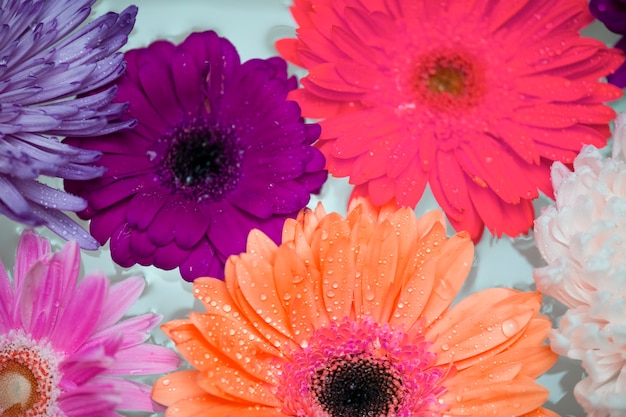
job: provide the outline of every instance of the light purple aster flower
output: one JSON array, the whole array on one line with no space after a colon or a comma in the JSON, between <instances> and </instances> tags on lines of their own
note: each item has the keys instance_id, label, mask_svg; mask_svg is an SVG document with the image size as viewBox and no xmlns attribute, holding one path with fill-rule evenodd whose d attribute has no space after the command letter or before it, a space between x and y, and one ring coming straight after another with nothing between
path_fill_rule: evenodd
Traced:
<instances>
[{"instance_id":1,"label":"light purple aster flower","mask_svg":"<svg viewBox=\"0 0 626 417\"><path fill-rule=\"evenodd\" d=\"M116 94L116 87L101 88L117 78L124 72L123 54L114 52L124 45L133 26L137 9L133 6L120 13L108 13L81 27L90 13L94 0L62 0L48 1L2 0L0 4L0 214L30 226L44 225L66 239L75 239L83 248L96 249L99 244L62 211L80 211L87 206L83 199L63 192L40 181L43 176L77 180L91 179L103 175L104 169L93 164L101 155L96 151L79 149L60 142L59 137L103 135L133 125L131 120L119 121L128 107L123 103L111 103ZM85 95L94 91L99 91L92 95Z\"/></svg>"},{"instance_id":2,"label":"light purple aster flower","mask_svg":"<svg viewBox=\"0 0 626 417\"><path fill-rule=\"evenodd\" d=\"M103 156L100 161L108 170L103 177L87 181L65 181L66 189L85 198L90 205L78 215L90 221L90 231L102 244L109 239L113 261L126 267L137 263L167 269L179 267L183 278L190 280L202 276L223 277L226 257L245 251L248 232L255 227L275 240L279 241L284 220L294 216L308 203L311 192L317 192L327 178L323 154L311 145L320 135L319 124L305 124L297 103L287 99L287 93L297 87L297 79L287 76L286 63L282 58L254 59L241 63L233 44L213 32L192 33L180 46L161 40L147 47L126 52L128 70L120 80L117 101L130 101L129 117L137 118L138 124L135 129L122 131L100 138L70 138L64 142L90 150L102 150Z\"/></svg>"}]
</instances>

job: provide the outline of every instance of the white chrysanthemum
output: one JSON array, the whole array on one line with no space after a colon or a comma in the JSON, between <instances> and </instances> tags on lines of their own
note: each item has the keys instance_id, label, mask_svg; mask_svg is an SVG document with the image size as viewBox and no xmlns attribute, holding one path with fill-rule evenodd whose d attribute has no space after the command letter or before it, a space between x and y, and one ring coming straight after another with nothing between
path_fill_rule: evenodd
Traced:
<instances>
[{"instance_id":1,"label":"white chrysanthemum","mask_svg":"<svg viewBox=\"0 0 626 417\"><path fill-rule=\"evenodd\" d=\"M552 179L556 195L556 204L545 209L535 222L535 234L537 246L548 265L533 272L539 290L563 302L569 309L561 319L560 328L551 333L551 347L558 353L581 361L587 375L575 388L575 396L590 417L623 417L626 413L626 159L626 113L618 117L614 140L613 157L604 159L599 150L592 146L585 146L574 162L574 173L558 162L552 166Z\"/></svg>"}]
</instances>

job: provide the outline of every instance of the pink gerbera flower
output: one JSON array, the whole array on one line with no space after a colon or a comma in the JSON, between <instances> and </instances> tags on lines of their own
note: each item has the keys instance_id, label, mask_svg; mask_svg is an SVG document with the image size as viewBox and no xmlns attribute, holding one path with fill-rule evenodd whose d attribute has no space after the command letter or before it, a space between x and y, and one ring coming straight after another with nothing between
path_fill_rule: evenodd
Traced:
<instances>
[{"instance_id":1,"label":"pink gerbera flower","mask_svg":"<svg viewBox=\"0 0 626 417\"><path fill-rule=\"evenodd\" d=\"M528 230L534 218L532 202L540 190L552 197L548 166L555 160L570 164L583 144L604 145L610 133L607 125L616 115L604 102L621 97L621 90L597 80L615 70L623 60L621 53L593 39L581 38L578 31L592 21L585 0L525 1L403 0L296 0L291 12L299 26L296 39L283 39L276 44L281 55L310 72L302 81L303 88L289 95L300 104L306 117L324 118L319 146L327 158L327 167L335 177L349 177L359 194L367 194L377 206L392 200L403 206L416 206L428 184L456 230L468 230L474 240L480 239L485 225L497 236L504 234L515 236Z\"/></svg>"},{"instance_id":2,"label":"pink gerbera flower","mask_svg":"<svg viewBox=\"0 0 626 417\"><path fill-rule=\"evenodd\" d=\"M144 384L121 378L122 375L141 375L167 372L177 367L178 359L175 353L163 347L143 344L149 332L161 320L157 314L146 314L118 322L131 304L137 300L144 287L144 281L140 277L130 278L111 286L103 274L92 274L77 282L80 265L79 249L75 241L69 242L59 253L51 253L50 243L32 232L25 232L19 242L13 282L0 262L0 417L101 417L118 416L115 409L155 411L149 396L150 388Z\"/></svg>"}]
</instances>

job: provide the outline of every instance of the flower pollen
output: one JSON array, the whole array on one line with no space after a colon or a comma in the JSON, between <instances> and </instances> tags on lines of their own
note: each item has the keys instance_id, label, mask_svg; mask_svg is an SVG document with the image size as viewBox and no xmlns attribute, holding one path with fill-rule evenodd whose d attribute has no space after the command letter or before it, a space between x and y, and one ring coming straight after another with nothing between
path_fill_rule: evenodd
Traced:
<instances>
[{"instance_id":1,"label":"flower pollen","mask_svg":"<svg viewBox=\"0 0 626 417\"><path fill-rule=\"evenodd\" d=\"M49 346L40 344L21 334L13 332L0 337L0 416L5 417L44 417L56 415L58 410L57 403L59 379L58 361L54 353Z\"/></svg>"},{"instance_id":2,"label":"flower pollen","mask_svg":"<svg viewBox=\"0 0 626 417\"><path fill-rule=\"evenodd\" d=\"M453 111L459 109L467 109L478 105L485 92L484 70L472 56L455 51L443 51L424 55L418 58L414 82L414 88L419 97L425 102L437 110L444 111Z\"/></svg>"},{"instance_id":3,"label":"flower pollen","mask_svg":"<svg viewBox=\"0 0 626 417\"><path fill-rule=\"evenodd\" d=\"M433 366L436 355L428 350L429 344L421 338L409 341L407 335L386 325L375 324L369 317L360 322L353 322L347 319L316 331L305 348L294 353L291 362L285 366L278 394L283 400L285 413L289 415L306 415L338 417L429 416L438 415L443 408L437 399L446 389L440 385L447 374L443 368Z\"/></svg>"},{"instance_id":4,"label":"flower pollen","mask_svg":"<svg viewBox=\"0 0 626 417\"><path fill-rule=\"evenodd\" d=\"M161 169L159 175L162 182L175 193L181 193L189 195L190 199L199 202L207 199L211 201L219 201L230 191L234 189L239 181L242 156L243 152L238 148L236 138L231 131L210 124L202 119L195 119L176 126L169 130L160 140L160 144L167 147L160 162Z\"/></svg>"}]
</instances>

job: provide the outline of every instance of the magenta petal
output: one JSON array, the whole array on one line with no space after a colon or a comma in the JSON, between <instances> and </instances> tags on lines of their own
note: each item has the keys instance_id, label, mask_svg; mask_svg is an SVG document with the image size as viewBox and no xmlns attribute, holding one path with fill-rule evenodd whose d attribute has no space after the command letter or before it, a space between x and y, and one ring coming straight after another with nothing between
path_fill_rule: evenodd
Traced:
<instances>
[{"instance_id":1,"label":"magenta petal","mask_svg":"<svg viewBox=\"0 0 626 417\"><path fill-rule=\"evenodd\" d=\"M139 230L131 229L130 232L130 249L133 255L139 259L153 258L156 250L157 250L157 246L152 243L148 237L147 232Z\"/></svg>"},{"instance_id":2,"label":"magenta petal","mask_svg":"<svg viewBox=\"0 0 626 417\"><path fill-rule=\"evenodd\" d=\"M92 219L90 223L90 230L92 234L102 245L111 238L116 229L122 225L126 224L127 203L122 202L109 207L101 212L100 215Z\"/></svg>"},{"instance_id":3,"label":"magenta petal","mask_svg":"<svg viewBox=\"0 0 626 417\"><path fill-rule=\"evenodd\" d=\"M166 201L166 202L156 216L151 225L147 230L147 234L150 240L157 246L166 245L174 239L174 230L177 226L177 224L184 212L179 211L180 203L175 199L172 201Z\"/></svg>"},{"instance_id":4,"label":"magenta petal","mask_svg":"<svg viewBox=\"0 0 626 417\"><path fill-rule=\"evenodd\" d=\"M180 268L181 276L188 281L192 281L196 278L201 277L208 277L223 278L224 276L223 260L220 259L214 247L206 240L202 240L190 253L189 257L181 264Z\"/></svg>"},{"instance_id":5,"label":"magenta petal","mask_svg":"<svg viewBox=\"0 0 626 417\"><path fill-rule=\"evenodd\" d=\"M197 87L203 83L201 70L196 65L191 54L182 51L177 53L173 56L172 65L172 75L178 100L181 106L187 115L194 115L198 112L198 108L202 105L202 91Z\"/></svg>"},{"instance_id":6,"label":"magenta petal","mask_svg":"<svg viewBox=\"0 0 626 417\"><path fill-rule=\"evenodd\" d=\"M137 262L133 257L130 247L130 231L126 224L121 224L114 232L111 237L110 245L111 255L114 261L123 267L129 267Z\"/></svg>"},{"instance_id":7,"label":"magenta petal","mask_svg":"<svg viewBox=\"0 0 626 417\"><path fill-rule=\"evenodd\" d=\"M118 323L102 329L97 332L85 343L89 345L97 345L110 338L117 335L122 335L121 340L121 347L124 348L137 345L146 341L149 337L149 332L162 320L160 315L147 313L143 315L129 318Z\"/></svg>"},{"instance_id":8,"label":"magenta petal","mask_svg":"<svg viewBox=\"0 0 626 417\"><path fill-rule=\"evenodd\" d=\"M180 204L180 211L181 215L178 220L175 226L174 233L175 239L178 246L184 249L189 249L196 245L205 235L209 226L208 218L211 216L210 211L204 206L185 202Z\"/></svg>"},{"instance_id":9,"label":"magenta petal","mask_svg":"<svg viewBox=\"0 0 626 417\"><path fill-rule=\"evenodd\" d=\"M22 286L22 282L27 272L34 263L44 255L50 253L51 249L49 241L40 237L35 233L31 231L25 231L20 237L18 244L16 260L14 268L14 286L17 293Z\"/></svg>"},{"instance_id":10,"label":"magenta petal","mask_svg":"<svg viewBox=\"0 0 626 417\"><path fill-rule=\"evenodd\" d=\"M128 222L131 227L143 230L147 229L150 224L163 205L164 205L168 197L159 191L146 191L135 195L128 205Z\"/></svg>"},{"instance_id":11,"label":"magenta petal","mask_svg":"<svg viewBox=\"0 0 626 417\"><path fill-rule=\"evenodd\" d=\"M153 257L153 262L155 266L164 270L170 270L179 266L189 255L188 250L181 248L174 241L166 245L157 248Z\"/></svg>"},{"instance_id":12,"label":"magenta petal","mask_svg":"<svg viewBox=\"0 0 626 417\"><path fill-rule=\"evenodd\" d=\"M100 377L99 381L114 387L115 391L121 394L121 400L117 406L117 409L128 411L142 411L157 412L157 404L154 403L151 398L151 386L134 381L111 377Z\"/></svg>"},{"instance_id":13,"label":"magenta petal","mask_svg":"<svg viewBox=\"0 0 626 417\"><path fill-rule=\"evenodd\" d=\"M96 274L85 277L78 285L74 293L67 306L61 319L63 323L72 323L72 326L59 326L51 338L52 343L60 350L70 352L74 351L79 348L95 329L100 317L103 307L103 303L109 286L108 281L104 275Z\"/></svg>"},{"instance_id":14,"label":"magenta petal","mask_svg":"<svg viewBox=\"0 0 626 417\"><path fill-rule=\"evenodd\" d=\"M12 313L14 306L14 295L13 290L9 276L1 260L0 261L0 333L6 333L9 329L13 327L13 322Z\"/></svg>"},{"instance_id":15,"label":"magenta petal","mask_svg":"<svg viewBox=\"0 0 626 417\"><path fill-rule=\"evenodd\" d=\"M59 405L66 417L84 417L107 416L122 402L122 395L113 389L116 387L107 382L109 381L104 381L99 384L84 385L73 389L62 394L59 398Z\"/></svg>"},{"instance_id":16,"label":"magenta petal","mask_svg":"<svg viewBox=\"0 0 626 417\"><path fill-rule=\"evenodd\" d=\"M158 62L157 60L147 59L141 65L139 75L139 79L147 98L151 105L159 115L161 119L172 125L180 122L183 116L175 93L172 88L171 75L165 63Z\"/></svg>"},{"instance_id":17,"label":"magenta petal","mask_svg":"<svg viewBox=\"0 0 626 417\"><path fill-rule=\"evenodd\" d=\"M139 298L145 287L145 280L141 277L130 277L111 286L104 302L100 319L95 330L102 330L114 324L123 317L134 302Z\"/></svg>"},{"instance_id":18,"label":"magenta petal","mask_svg":"<svg viewBox=\"0 0 626 417\"><path fill-rule=\"evenodd\" d=\"M102 374L103 371L111 367L116 362L115 355L119 349L122 337L122 334L100 339L97 344L92 344L88 346L82 346L81 349L63 360L60 366L60 371L63 375L63 379L61 383L61 389L67 391L72 390L77 385L82 385L97 376Z\"/></svg>"},{"instance_id":19,"label":"magenta petal","mask_svg":"<svg viewBox=\"0 0 626 417\"><path fill-rule=\"evenodd\" d=\"M116 355L116 364L104 373L110 375L133 375L160 374L174 370L179 366L180 360L177 354L171 350L161 346L153 345L142 345L144 344L121 350Z\"/></svg>"}]
</instances>

